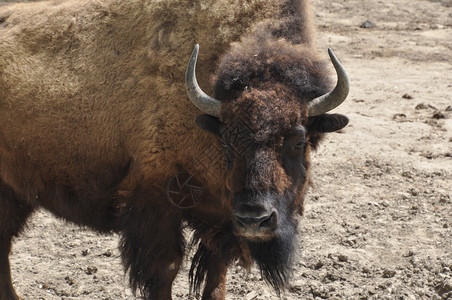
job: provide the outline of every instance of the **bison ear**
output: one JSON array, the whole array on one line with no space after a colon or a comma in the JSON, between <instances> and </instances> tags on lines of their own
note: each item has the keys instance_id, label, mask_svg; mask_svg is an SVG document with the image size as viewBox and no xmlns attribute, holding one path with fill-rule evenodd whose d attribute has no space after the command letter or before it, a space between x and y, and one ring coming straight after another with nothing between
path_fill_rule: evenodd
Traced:
<instances>
[{"instance_id":1,"label":"bison ear","mask_svg":"<svg viewBox=\"0 0 452 300\"><path fill-rule=\"evenodd\" d=\"M203 115L199 115L196 119L196 122L199 127L204 130L212 133L218 136L220 135L220 128L222 124L222 122L216 117L211 116L206 114L201 114Z\"/></svg>"},{"instance_id":2,"label":"bison ear","mask_svg":"<svg viewBox=\"0 0 452 300\"><path fill-rule=\"evenodd\" d=\"M339 114L321 114L323 115L316 116L309 119L308 127L312 132L323 133L333 132L339 130L343 128L348 124L349 120L346 116Z\"/></svg>"}]
</instances>

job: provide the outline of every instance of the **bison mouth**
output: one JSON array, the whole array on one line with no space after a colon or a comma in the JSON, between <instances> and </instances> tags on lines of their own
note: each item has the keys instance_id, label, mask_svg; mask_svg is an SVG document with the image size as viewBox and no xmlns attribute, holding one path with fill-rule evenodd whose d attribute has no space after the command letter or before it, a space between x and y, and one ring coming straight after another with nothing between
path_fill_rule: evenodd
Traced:
<instances>
[{"instance_id":1,"label":"bison mouth","mask_svg":"<svg viewBox=\"0 0 452 300\"><path fill-rule=\"evenodd\" d=\"M248 248L250 256L259 268L262 276L274 289L279 294L284 289L291 275L291 271L295 249L297 221L290 209L290 205L292 197L288 195L280 196L274 193L254 193L250 191L242 191L234 195L232 223L234 224L235 234Z\"/></svg>"},{"instance_id":2,"label":"bison mouth","mask_svg":"<svg viewBox=\"0 0 452 300\"><path fill-rule=\"evenodd\" d=\"M286 224L283 230L279 230L279 233L269 240L261 241L244 239L249 248L251 256L259 268L262 276L274 289L279 295L282 290L284 290L292 274L292 268L295 249L296 233L296 224Z\"/></svg>"},{"instance_id":3,"label":"bison mouth","mask_svg":"<svg viewBox=\"0 0 452 300\"><path fill-rule=\"evenodd\" d=\"M280 223L278 209L274 204L276 198L278 197L270 193L262 194L249 191L242 191L235 194L233 201L233 212L232 221L235 227L237 235L248 240L263 241L268 241L274 238L279 230L281 224Z\"/></svg>"},{"instance_id":4,"label":"bison mouth","mask_svg":"<svg viewBox=\"0 0 452 300\"><path fill-rule=\"evenodd\" d=\"M233 223L239 236L252 241L267 241L273 239L276 235L275 229L277 228L278 219L278 215L276 211L271 211L268 213L251 217L247 214L243 215L236 213L233 219Z\"/></svg>"}]
</instances>

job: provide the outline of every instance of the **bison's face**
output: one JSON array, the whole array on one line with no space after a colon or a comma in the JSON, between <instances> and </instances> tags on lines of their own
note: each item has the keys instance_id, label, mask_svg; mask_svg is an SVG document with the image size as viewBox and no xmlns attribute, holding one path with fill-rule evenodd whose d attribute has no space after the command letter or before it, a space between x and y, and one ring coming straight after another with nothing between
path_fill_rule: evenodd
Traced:
<instances>
[{"instance_id":1,"label":"bison's face","mask_svg":"<svg viewBox=\"0 0 452 300\"><path fill-rule=\"evenodd\" d=\"M233 213L231 217L236 229L236 234L250 241L268 241L284 234L285 231L294 231L295 225L294 215L302 209L302 199L308 179L309 159L309 130L307 126L306 109L288 95L285 95L281 87L272 86L272 89L258 90L249 90L233 101L224 104L222 120L205 115L198 118L198 124L205 129L215 132L223 147L225 159L229 170L227 179L225 183L232 196L230 200Z\"/></svg>"},{"instance_id":2,"label":"bison's face","mask_svg":"<svg viewBox=\"0 0 452 300\"><path fill-rule=\"evenodd\" d=\"M231 194L232 219L237 235L246 241L253 257L261 267L267 278L274 286L279 286L284 282L294 244L297 223L295 216L303 210L303 197L309 182L310 154L311 147L316 145L323 132L337 130L346 125L346 117L339 115L323 115L312 118L307 117L307 106L284 91L283 86L272 85L270 89L249 90L233 101L224 103L221 119L206 115L199 116L197 120L199 126L216 134L223 147L226 164L229 169L228 177L225 183Z\"/></svg>"}]
</instances>

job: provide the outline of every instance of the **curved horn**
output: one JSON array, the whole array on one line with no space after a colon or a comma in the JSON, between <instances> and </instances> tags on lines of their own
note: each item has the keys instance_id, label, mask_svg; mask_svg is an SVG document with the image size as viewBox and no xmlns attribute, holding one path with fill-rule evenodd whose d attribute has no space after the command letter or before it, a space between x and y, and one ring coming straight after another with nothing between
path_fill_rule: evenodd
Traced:
<instances>
[{"instance_id":1,"label":"curved horn","mask_svg":"<svg viewBox=\"0 0 452 300\"><path fill-rule=\"evenodd\" d=\"M185 82L188 97L196 107L205 113L212 116L219 117L220 115L221 101L211 97L202 91L197 82L195 72L199 49L199 45L197 43L191 55L186 71Z\"/></svg>"},{"instance_id":2,"label":"curved horn","mask_svg":"<svg viewBox=\"0 0 452 300\"><path fill-rule=\"evenodd\" d=\"M346 98L349 92L350 87L349 82L348 76L345 70L331 49L329 47L328 52L331 60L336 70L337 76L338 77L336 86L333 90L326 94L312 100L309 104L309 116L314 116L322 114L327 112L335 108L341 104Z\"/></svg>"}]
</instances>

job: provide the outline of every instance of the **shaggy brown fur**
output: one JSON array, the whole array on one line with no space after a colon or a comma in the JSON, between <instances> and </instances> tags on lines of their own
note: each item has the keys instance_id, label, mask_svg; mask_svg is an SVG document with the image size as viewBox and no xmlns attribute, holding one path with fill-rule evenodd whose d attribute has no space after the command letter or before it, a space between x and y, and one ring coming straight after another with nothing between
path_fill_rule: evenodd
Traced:
<instances>
[{"instance_id":1,"label":"shaggy brown fur","mask_svg":"<svg viewBox=\"0 0 452 300\"><path fill-rule=\"evenodd\" d=\"M240 193L238 186L284 198L285 204L273 204L278 210L281 224L288 224L271 243L277 248L292 249L296 223L293 213L302 210L302 200L308 180L310 143L303 147L303 155L295 158L285 152L297 142L288 136L295 125L305 126L308 130L307 137L314 145L323 133L346 125L341 117L306 118L306 105L309 100L326 92L330 86L322 63L313 52L312 33L307 0L255 0L245 1L207 0L124 1L116 0L52 1L0 7L0 300L18 299L11 284L8 257L13 237L18 235L32 212L41 206L66 220L104 232L115 231L122 235L121 248L125 269L129 271L131 287L140 291L145 299L171 299L171 284L179 269L186 248L181 226L186 222L194 229L199 248L194 258L191 274L193 285L198 289L204 283L203 299L224 299L226 266L238 258L247 267L256 258L264 275L278 291L285 283L292 250L282 253L260 253L255 243L240 237L232 223L235 193ZM197 128L195 119L199 112L187 99L183 79L189 55L195 43L200 43L202 54L198 63L198 80L202 88L224 102L220 124L214 119L215 126L224 128L238 116L252 132L244 138L253 145L242 152L226 130L217 138ZM168 181L180 171L190 172L205 187L207 195L194 208L182 210L171 204L165 194ZM211 157L223 157L221 142L225 141L233 148L231 170L221 158L212 164ZM215 74L212 86L208 85L211 74Z\"/></svg>"}]
</instances>

